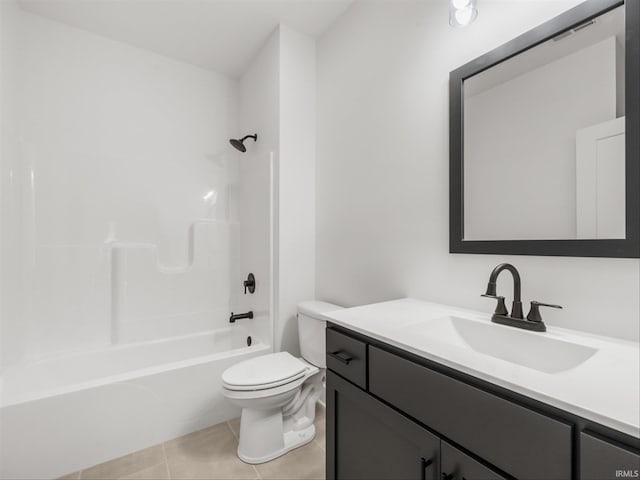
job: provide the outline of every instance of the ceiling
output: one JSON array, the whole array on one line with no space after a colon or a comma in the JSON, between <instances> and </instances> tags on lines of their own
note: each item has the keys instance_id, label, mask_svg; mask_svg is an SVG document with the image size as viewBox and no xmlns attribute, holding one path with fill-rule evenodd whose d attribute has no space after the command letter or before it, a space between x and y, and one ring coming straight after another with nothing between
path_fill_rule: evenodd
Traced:
<instances>
[{"instance_id":1,"label":"ceiling","mask_svg":"<svg viewBox=\"0 0 640 480\"><path fill-rule=\"evenodd\" d=\"M278 24L283 23L300 32L317 37L350 6L353 0L18 0L24 10L170 57L234 77L241 74Z\"/></svg>"}]
</instances>

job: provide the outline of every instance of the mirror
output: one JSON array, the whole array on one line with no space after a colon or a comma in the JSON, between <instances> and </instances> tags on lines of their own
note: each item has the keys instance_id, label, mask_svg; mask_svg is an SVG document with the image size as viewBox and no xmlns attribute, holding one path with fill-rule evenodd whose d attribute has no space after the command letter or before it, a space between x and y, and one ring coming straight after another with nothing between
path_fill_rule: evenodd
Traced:
<instances>
[{"instance_id":1,"label":"mirror","mask_svg":"<svg viewBox=\"0 0 640 480\"><path fill-rule=\"evenodd\" d=\"M610 238L625 238L624 163L624 7L620 6L471 77L463 81L464 126L464 236L464 240Z\"/></svg>"},{"instance_id":2,"label":"mirror","mask_svg":"<svg viewBox=\"0 0 640 480\"><path fill-rule=\"evenodd\" d=\"M625 87L638 84L638 57L640 53L638 34L639 2L590 0L451 73L451 240L452 253L498 253L585 256L640 257L639 219L638 138L639 95L636 87Z\"/></svg>"}]
</instances>

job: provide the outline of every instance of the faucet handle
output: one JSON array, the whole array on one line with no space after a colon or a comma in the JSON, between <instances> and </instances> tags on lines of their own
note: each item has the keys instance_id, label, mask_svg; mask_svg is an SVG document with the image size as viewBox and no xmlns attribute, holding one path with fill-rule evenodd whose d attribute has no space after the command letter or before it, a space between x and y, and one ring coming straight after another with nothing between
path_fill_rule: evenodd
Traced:
<instances>
[{"instance_id":1,"label":"faucet handle","mask_svg":"<svg viewBox=\"0 0 640 480\"><path fill-rule=\"evenodd\" d=\"M496 308L494 312L494 315L499 315L506 316L508 315L508 311L505 304L505 300L504 296L499 296L487 294L483 294L481 295L482 297L491 298L497 300L497 303Z\"/></svg>"},{"instance_id":2,"label":"faucet handle","mask_svg":"<svg viewBox=\"0 0 640 480\"><path fill-rule=\"evenodd\" d=\"M563 307L559 305L549 304L536 301L531 301L531 307L529 312L527 315L527 320L535 322L542 322L542 317L538 308L542 306L547 307L559 309L562 309Z\"/></svg>"},{"instance_id":3,"label":"faucet handle","mask_svg":"<svg viewBox=\"0 0 640 480\"><path fill-rule=\"evenodd\" d=\"M243 281L244 290L244 294L247 295L247 289L251 295L255 292L256 284L255 277L253 273L249 273L247 279L248 280Z\"/></svg>"}]
</instances>

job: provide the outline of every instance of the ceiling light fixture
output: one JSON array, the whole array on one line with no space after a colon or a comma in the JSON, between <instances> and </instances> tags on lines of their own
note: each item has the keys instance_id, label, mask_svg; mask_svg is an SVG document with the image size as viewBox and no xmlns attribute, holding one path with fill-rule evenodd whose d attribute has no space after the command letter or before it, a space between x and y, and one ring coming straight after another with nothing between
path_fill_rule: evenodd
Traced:
<instances>
[{"instance_id":1,"label":"ceiling light fixture","mask_svg":"<svg viewBox=\"0 0 640 480\"><path fill-rule=\"evenodd\" d=\"M472 23L476 18L478 14L477 7L477 0L450 0L449 13L449 22L452 27L463 27Z\"/></svg>"}]
</instances>

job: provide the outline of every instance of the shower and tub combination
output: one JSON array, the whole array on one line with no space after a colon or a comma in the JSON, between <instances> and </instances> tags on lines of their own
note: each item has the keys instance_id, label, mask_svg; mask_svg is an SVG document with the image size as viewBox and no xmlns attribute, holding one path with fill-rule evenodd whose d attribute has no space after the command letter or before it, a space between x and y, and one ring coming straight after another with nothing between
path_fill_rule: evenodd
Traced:
<instances>
[{"instance_id":1,"label":"shower and tub combination","mask_svg":"<svg viewBox=\"0 0 640 480\"><path fill-rule=\"evenodd\" d=\"M0 479L57 478L239 416L242 409L223 398L222 372L238 363L279 350L297 350L296 303L314 296L316 34L308 31L308 19L313 18L313 32L321 32L347 7L313 6L319 13L309 16L309 6L290 2L285 10L272 1L258 12L249 5L224 6L214 2L104 2L94 8L82 1L1 0L0 5L0 339ZM258 28L232 28L245 10L260 19ZM183 41L173 43L157 22L164 20Z\"/></svg>"},{"instance_id":2,"label":"shower and tub combination","mask_svg":"<svg viewBox=\"0 0 640 480\"><path fill-rule=\"evenodd\" d=\"M0 478L55 478L238 416L241 410L223 399L221 372L238 362L273 351L273 155L265 145L243 143L249 136L229 145L229 138L251 119L239 109L242 91L236 79L176 61L23 11L11 2L0 2L2 26L2 135L0 227L1 286L0 291ZM254 317L230 324L231 312L252 312ZM244 292L248 272L255 274L253 288Z\"/></svg>"},{"instance_id":3,"label":"shower and tub combination","mask_svg":"<svg viewBox=\"0 0 640 480\"><path fill-rule=\"evenodd\" d=\"M162 256L162 245L122 240L112 233L98 248L105 261L96 265L95 278L105 277L96 283L94 291L104 298L105 312L96 311L95 316L105 322L98 328L102 336L98 344L83 344L77 332L64 332L80 341L57 342L53 337L50 351L28 343L30 331L25 332L22 359L2 369L0 380L0 478L43 478L54 477L99 463L220 422L239 415L239 408L224 400L220 376L226 369L238 362L272 351L271 272L264 271L259 283L253 273L243 282L243 263L239 233L251 229L252 225L241 225L242 199L233 196L234 185L243 181L233 169L238 154L229 149L213 183L228 182L225 189L228 203L239 203L234 214L229 206L224 215L193 220L187 236L185 265L167 266ZM75 300L69 297L69 303L52 312L52 321L61 321L60 330L65 328L62 315L74 316ZM230 324L233 309L245 311L250 307L251 315L236 315L251 320ZM27 317L36 305L20 305L25 313L24 322L37 324L37 319ZM35 302L41 293L35 287L22 298ZM59 265L34 265L51 276L59 273L45 270ZM58 285L48 283L42 286L63 294ZM271 254L268 246L260 253L268 258ZM83 328L81 319L74 327ZM268 184L264 191L273 191Z\"/></svg>"}]
</instances>

